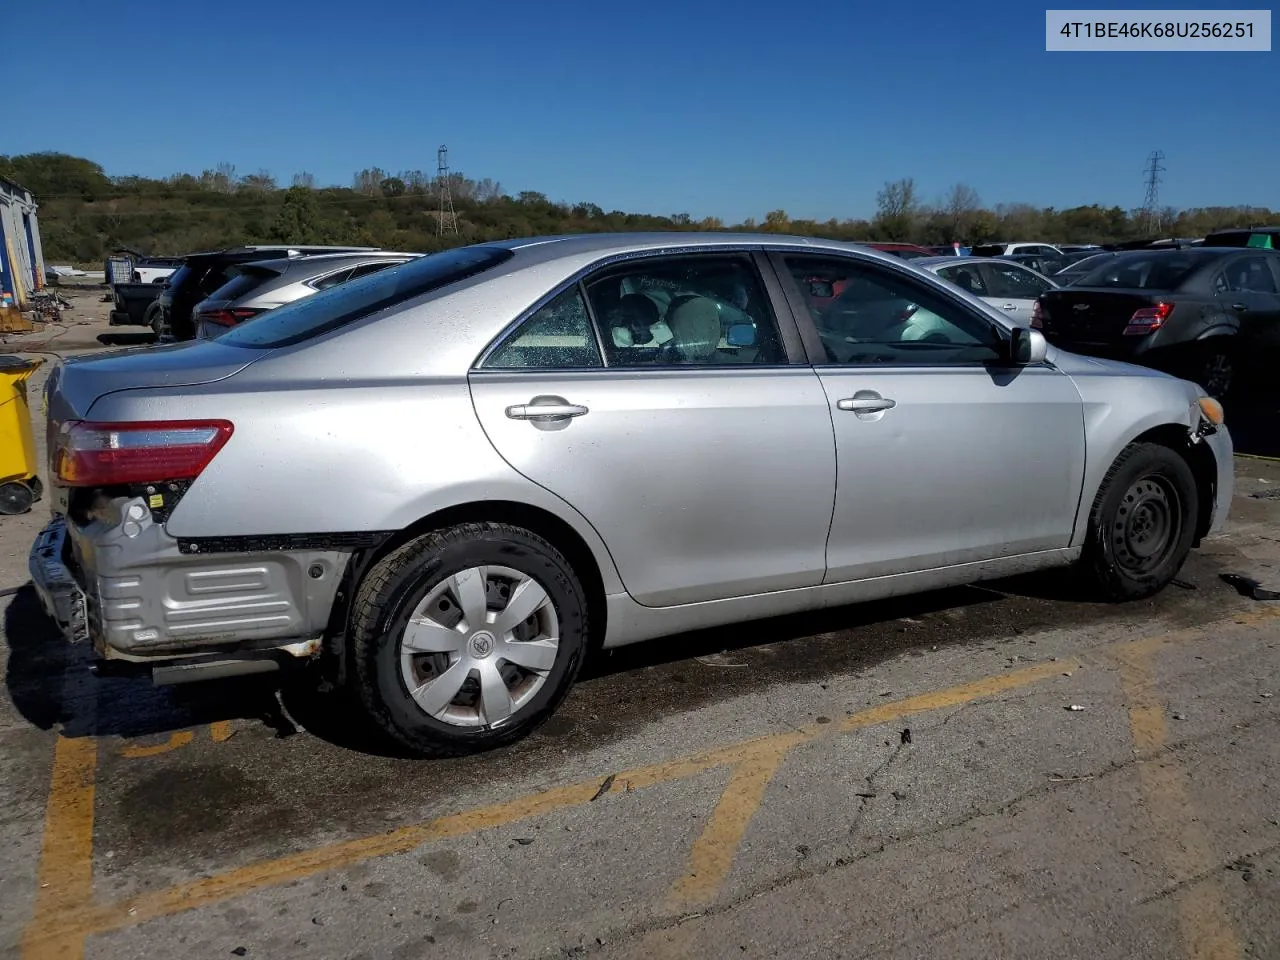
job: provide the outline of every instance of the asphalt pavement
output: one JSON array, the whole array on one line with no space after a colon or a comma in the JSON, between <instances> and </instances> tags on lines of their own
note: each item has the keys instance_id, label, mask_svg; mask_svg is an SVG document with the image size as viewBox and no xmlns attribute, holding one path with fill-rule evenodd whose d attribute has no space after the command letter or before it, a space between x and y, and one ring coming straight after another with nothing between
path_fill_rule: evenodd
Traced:
<instances>
[{"instance_id":1,"label":"asphalt pavement","mask_svg":"<svg viewBox=\"0 0 1280 960\"><path fill-rule=\"evenodd\" d=\"M328 958L394 960L435 957L766 958L1280 958L1280 602L1254 599L1221 578L1236 572L1280 590L1280 463L1241 456L1230 529L1196 550L1176 584L1152 600L1117 607L1085 601L1062 577L1045 575L676 637L596 658L557 716L535 736L501 753L431 763L399 756L362 723L341 697L304 682L240 681L157 689L143 681L92 677L85 654L58 639L24 586L26 550L46 511L0 520L0 588L19 588L0 600L6 685L0 693L0 955L23 958ZM64 330L58 350L98 349L96 327L90 322Z\"/></svg>"}]
</instances>

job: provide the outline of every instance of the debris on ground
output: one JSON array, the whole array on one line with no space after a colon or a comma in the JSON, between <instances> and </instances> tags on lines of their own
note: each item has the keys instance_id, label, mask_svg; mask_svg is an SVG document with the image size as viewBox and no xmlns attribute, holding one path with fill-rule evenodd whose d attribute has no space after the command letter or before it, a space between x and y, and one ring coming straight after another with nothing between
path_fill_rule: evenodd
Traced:
<instances>
[{"instance_id":1,"label":"debris on ground","mask_svg":"<svg viewBox=\"0 0 1280 960\"><path fill-rule=\"evenodd\" d=\"M744 668L750 665L744 662L732 660L725 651L719 653L701 656L693 658L699 663L708 666L716 667L737 668Z\"/></svg>"},{"instance_id":2,"label":"debris on ground","mask_svg":"<svg viewBox=\"0 0 1280 960\"><path fill-rule=\"evenodd\" d=\"M1085 706L1076 704L1072 704L1064 708L1068 711L1073 712L1080 712L1085 710Z\"/></svg>"},{"instance_id":3,"label":"debris on ground","mask_svg":"<svg viewBox=\"0 0 1280 960\"><path fill-rule=\"evenodd\" d=\"M590 802L594 802L610 791L616 779L616 775L610 774L605 779L597 791L591 798Z\"/></svg>"},{"instance_id":4,"label":"debris on ground","mask_svg":"<svg viewBox=\"0 0 1280 960\"><path fill-rule=\"evenodd\" d=\"M910 727L902 730L900 737L900 742L905 745L913 743Z\"/></svg>"},{"instance_id":5,"label":"debris on ground","mask_svg":"<svg viewBox=\"0 0 1280 960\"><path fill-rule=\"evenodd\" d=\"M1260 601L1269 601L1280 600L1280 591L1265 588L1256 580L1237 573L1223 573L1219 575L1223 581L1232 586L1243 596Z\"/></svg>"},{"instance_id":6,"label":"debris on ground","mask_svg":"<svg viewBox=\"0 0 1280 960\"><path fill-rule=\"evenodd\" d=\"M1182 579L1176 578L1170 581L1171 584L1177 587L1188 590L1194 590L1198 589L1197 585Z\"/></svg>"}]
</instances>

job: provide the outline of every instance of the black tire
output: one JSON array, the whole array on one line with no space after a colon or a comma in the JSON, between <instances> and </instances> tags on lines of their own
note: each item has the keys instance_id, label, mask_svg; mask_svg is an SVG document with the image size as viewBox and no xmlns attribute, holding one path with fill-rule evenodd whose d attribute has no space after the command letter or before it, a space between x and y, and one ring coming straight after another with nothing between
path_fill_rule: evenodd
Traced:
<instances>
[{"instance_id":1,"label":"black tire","mask_svg":"<svg viewBox=\"0 0 1280 960\"><path fill-rule=\"evenodd\" d=\"M20 515L29 511L35 499L32 489L25 483L18 481L11 481L0 484L0 514L7 515Z\"/></svg>"},{"instance_id":2,"label":"black tire","mask_svg":"<svg viewBox=\"0 0 1280 960\"><path fill-rule=\"evenodd\" d=\"M1188 555L1194 538L1198 516L1198 499L1195 478L1186 460L1174 450L1159 444L1135 443L1125 448L1110 468L1101 485L1090 514L1081 568L1104 599L1119 601L1141 599L1158 593L1177 575Z\"/></svg>"},{"instance_id":3,"label":"black tire","mask_svg":"<svg viewBox=\"0 0 1280 960\"><path fill-rule=\"evenodd\" d=\"M1224 337L1220 337L1202 341L1192 346L1184 377L1199 385L1212 397L1219 400L1226 399L1238 385L1239 373L1234 340Z\"/></svg>"},{"instance_id":4,"label":"black tire","mask_svg":"<svg viewBox=\"0 0 1280 960\"><path fill-rule=\"evenodd\" d=\"M395 550L369 569L354 597L351 619L353 677L361 703L374 721L395 740L422 756L457 756L498 748L523 738L549 718L567 694L580 669L588 646L587 600L582 585L563 555L544 539L524 529L504 523L468 523L429 533ZM552 666L530 698L507 718L496 723L464 726L431 716L417 705L401 672L401 642L412 612L432 591L458 572L484 565L509 568L533 579L545 590L558 623L559 647Z\"/></svg>"}]
</instances>

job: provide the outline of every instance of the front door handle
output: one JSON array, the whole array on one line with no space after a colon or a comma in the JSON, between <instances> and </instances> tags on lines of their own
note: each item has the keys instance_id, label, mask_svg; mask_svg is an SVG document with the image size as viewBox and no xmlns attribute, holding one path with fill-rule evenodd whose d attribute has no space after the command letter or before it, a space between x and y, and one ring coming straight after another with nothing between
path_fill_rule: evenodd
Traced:
<instances>
[{"instance_id":1,"label":"front door handle","mask_svg":"<svg viewBox=\"0 0 1280 960\"><path fill-rule=\"evenodd\" d=\"M862 413L867 412L876 412L891 409L896 406L896 401L891 399L879 397L856 397L837 400L837 408L843 411L849 411Z\"/></svg>"},{"instance_id":2,"label":"front door handle","mask_svg":"<svg viewBox=\"0 0 1280 960\"><path fill-rule=\"evenodd\" d=\"M1012 311L1017 310L1017 305L1012 303L1006 303L1001 308L1007 311Z\"/></svg>"},{"instance_id":3,"label":"front door handle","mask_svg":"<svg viewBox=\"0 0 1280 960\"><path fill-rule=\"evenodd\" d=\"M590 410L585 406L573 404L559 397L536 397L527 404L512 405L506 408L505 413L509 419L542 421L561 420L586 415Z\"/></svg>"},{"instance_id":4,"label":"front door handle","mask_svg":"<svg viewBox=\"0 0 1280 960\"><path fill-rule=\"evenodd\" d=\"M1236 303L1231 305L1231 309L1240 312L1247 312L1247 306L1242 303Z\"/></svg>"}]
</instances>

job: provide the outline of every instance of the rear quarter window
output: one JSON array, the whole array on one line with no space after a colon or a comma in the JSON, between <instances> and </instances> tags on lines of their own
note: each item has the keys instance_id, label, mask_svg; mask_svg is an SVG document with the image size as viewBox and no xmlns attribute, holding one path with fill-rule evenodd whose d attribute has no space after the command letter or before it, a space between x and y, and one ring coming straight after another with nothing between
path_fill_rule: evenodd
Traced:
<instances>
[{"instance_id":1,"label":"rear quarter window","mask_svg":"<svg viewBox=\"0 0 1280 960\"><path fill-rule=\"evenodd\" d=\"M346 282L269 311L233 329L218 339L224 345L269 349L293 345L327 333L384 309L475 276L509 260L513 255L511 251L496 247L472 246L446 251Z\"/></svg>"}]
</instances>

